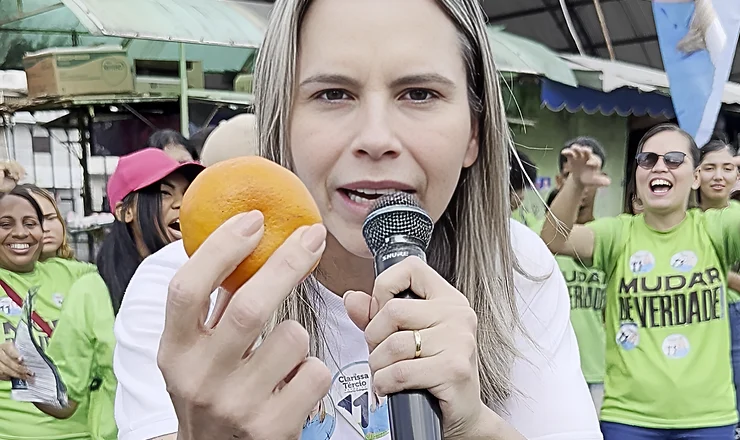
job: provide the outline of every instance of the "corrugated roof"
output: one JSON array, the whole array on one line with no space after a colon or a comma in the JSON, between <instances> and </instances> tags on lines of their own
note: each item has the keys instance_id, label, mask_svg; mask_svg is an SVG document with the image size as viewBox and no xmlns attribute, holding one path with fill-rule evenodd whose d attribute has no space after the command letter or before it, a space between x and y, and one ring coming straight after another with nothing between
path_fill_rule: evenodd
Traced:
<instances>
[{"instance_id":1,"label":"corrugated roof","mask_svg":"<svg viewBox=\"0 0 740 440\"><path fill-rule=\"evenodd\" d=\"M664 70L654 24L651 0L600 0L607 27L614 47L616 60ZM491 23L505 25L507 31L541 42L556 51L577 54L577 49L568 29L558 0L483 0L483 4ZM576 31L588 56L608 59L609 55L595 8L593 0L565 0ZM740 82L740 54L736 54L730 80Z\"/></svg>"},{"instance_id":2,"label":"corrugated roof","mask_svg":"<svg viewBox=\"0 0 740 440\"><path fill-rule=\"evenodd\" d=\"M121 10L109 10L110 0L84 0L84 4L90 6L91 21L105 19L107 32L129 30L132 34L146 25L152 25L158 35L150 34L150 38L165 37L168 33L182 37L201 35L197 39L217 36L222 40L231 39L243 46L256 39L261 40L263 31L258 28L264 24L271 5L263 2L240 0L168 0L157 2L150 0L121 0L112 3L124 6ZM132 58L175 60L179 59L179 49L176 43L148 40L127 40L123 38L91 35L74 13L59 0L21 0L23 9L19 14L16 1L0 1L0 69L21 69L22 54L49 47L86 46L102 44L128 44L129 53ZM239 71L254 50L240 47L208 46L197 44L186 44L186 50L189 59L203 60L205 72ZM213 13L214 6L222 11L234 11L228 18L217 14L218 21L210 21L214 25L198 28L193 24L198 14ZM153 8L155 4L168 7L169 15L157 14L152 15L146 7ZM237 33L233 27L239 23L251 23L252 30L241 28ZM68 0L77 4L78 14L82 4L77 0ZM21 12L26 18L14 20Z\"/></svg>"},{"instance_id":3,"label":"corrugated roof","mask_svg":"<svg viewBox=\"0 0 740 440\"><path fill-rule=\"evenodd\" d=\"M531 40L504 31L499 27L489 26L487 30L489 41L498 70L505 72L522 73L543 76L552 80L575 87L578 85L575 75L564 60L546 46Z\"/></svg>"},{"instance_id":4,"label":"corrugated roof","mask_svg":"<svg viewBox=\"0 0 740 440\"><path fill-rule=\"evenodd\" d=\"M642 66L605 59L574 55L564 55L563 58L570 61L570 67L574 70L598 75L599 87L591 81L579 81L581 85L599 89L608 92L624 87L634 88L643 92L659 92L670 96L668 77L664 71ZM725 104L740 104L740 83L727 82L725 88L722 99ZM576 75L580 80L584 76Z\"/></svg>"},{"instance_id":5,"label":"corrugated roof","mask_svg":"<svg viewBox=\"0 0 740 440\"><path fill-rule=\"evenodd\" d=\"M64 4L90 33L108 36L143 39L253 48L257 48L261 43L266 23L263 17L256 11L251 9L248 2L237 0L128 0L122 1L100 0L62 0Z\"/></svg>"}]
</instances>

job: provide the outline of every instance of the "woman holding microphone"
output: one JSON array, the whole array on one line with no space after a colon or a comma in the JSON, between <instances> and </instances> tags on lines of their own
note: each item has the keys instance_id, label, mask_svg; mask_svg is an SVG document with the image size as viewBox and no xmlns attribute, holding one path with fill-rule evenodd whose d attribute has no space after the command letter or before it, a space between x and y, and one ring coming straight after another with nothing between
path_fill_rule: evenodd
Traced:
<instances>
[{"instance_id":1,"label":"woman holding microphone","mask_svg":"<svg viewBox=\"0 0 740 440\"><path fill-rule=\"evenodd\" d=\"M328 412L302 439L389 439L384 396L406 389L427 389L440 401L445 439L601 439L594 411L580 368L575 339L568 317L569 299L553 257L533 232L509 220L508 155L511 147L481 7L476 0L314 0L280 0L275 3L256 70L256 115L261 154L293 170L307 185L321 212L324 224L298 229L251 280L239 289L214 322L204 326L210 293L258 243L264 230L261 212L239 214L218 229L172 279L158 360L178 417L178 438L199 439L243 438L298 439L318 407ZM437 223L429 252L429 266L417 259L408 259L374 279L373 262L360 231L375 191L411 191ZM372 377L369 382L344 392L341 382L350 377ZM409 287L424 300L400 300L392 296ZM302 278L321 259L316 277ZM348 397L359 406L347 408L337 404ZM267 326L264 340L257 348L249 349ZM378 402L367 412L361 402Z\"/></svg>"}]
</instances>

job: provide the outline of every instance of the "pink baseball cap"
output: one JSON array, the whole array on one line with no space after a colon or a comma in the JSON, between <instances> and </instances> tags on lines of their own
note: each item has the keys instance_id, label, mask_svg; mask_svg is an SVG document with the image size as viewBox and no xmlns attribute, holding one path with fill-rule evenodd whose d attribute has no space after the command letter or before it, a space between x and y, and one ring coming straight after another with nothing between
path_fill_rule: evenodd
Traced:
<instances>
[{"instance_id":1,"label":"pink baseball cap","mask_svg":"<svg viewBox=\"0 0 740 440\"><path fill-rule=\"evenodd\" d=\"M116 205L120 202L129 194L151 185L165 178L174 172L182 170L187 178L192 181L205 167L197 162L186 162L180 163L173 159L163 151L155 148L146 148L121 157L114 172L110 177L107 186L107 193L111 212L115 213Z\"/></svg>"}]
</instances>

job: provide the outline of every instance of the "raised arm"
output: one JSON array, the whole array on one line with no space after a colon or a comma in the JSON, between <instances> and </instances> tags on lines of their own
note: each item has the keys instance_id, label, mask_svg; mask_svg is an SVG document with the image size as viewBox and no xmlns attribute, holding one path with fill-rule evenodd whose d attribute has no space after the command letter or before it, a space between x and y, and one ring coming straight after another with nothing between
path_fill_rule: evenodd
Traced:
<instances>
[{"instance_id":1,"label":"raised arm","mask_svg":"<svg viewBox=\"0 0 740 440\"><path fill-rule=\"evenodd\" d=\"M593 256L594 246L594 236L591 230L575 223L584 193L585 188L589 186L607 187L611 181L601 171L601 159L592 153L589 148L574 146L565 150L561 153L567 157L571 172L566 182L552 203L541 233L541 237L552 253L587 260Z\"/></svg>"}]
</instances>

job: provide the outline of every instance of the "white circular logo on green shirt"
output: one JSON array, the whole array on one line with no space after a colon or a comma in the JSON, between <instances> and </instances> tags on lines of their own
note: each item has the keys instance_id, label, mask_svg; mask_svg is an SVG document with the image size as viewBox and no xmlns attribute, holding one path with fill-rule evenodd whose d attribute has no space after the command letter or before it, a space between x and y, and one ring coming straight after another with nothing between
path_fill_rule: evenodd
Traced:
<instances>
[{"instance_id":1,"label":"white circular logo on green shirt","mask_svg":"<svg viewBox=\"0 0 740 440\"><path fill-rule=\"evenodd\" d=\"M623 348L624 350L629 351L635 348L639 345L640 339L638 326L633 323L623 323L620 327L618 333L617 331L616 340L617 344Z\"/></svg>"},{"instance_id":2,"label":"white circular logo on green shirt","mask_svg":"<svg viewBox=\"0 0 740 440\"><path fill-rule=\"evenodd\" d=\"M688 250L677 253L671 257L670 263L671 267L682 272L688 272L692 270L696 265L698 261L698 258L694 252Z\"/></svg>"},{"instance_id":3,"label":"white circular logo on green shirt","mask_svg":"<svg viewBox=\"0 0 740 440\"><path fill-rule=\"evenodd\" d=\"M0 301L0 314L4 314L8 316L17 316L21 315L22 309L17 305L9 298L2 298Z\"/></svg>"},{"instance_id":4,"label":"white circular logo on green shirt","mask_svg":"<svg viewBox=\"0 0 740 440\"><path fill-rule=\"evenodd\" d=\"M629 264L630 269L633 274L642 274L650 272L655 266L655 259L653 255L648 251L638 251L630 257Z\"/></svg>"},{"instance_id":5,"label":"white circular logo on green shirt","mask_svg":"<svg viewBox=\"0 0 740 440\"><path fill-rule=\"evenodd\" d=\"M690 345L688 340L683 334L672 334L665 338L662 345L662 349L666 357L673 359L680 359L685 357L690 352Z\"/></svg>"}]
</instances>

